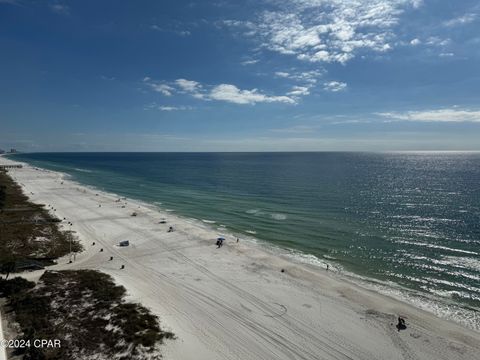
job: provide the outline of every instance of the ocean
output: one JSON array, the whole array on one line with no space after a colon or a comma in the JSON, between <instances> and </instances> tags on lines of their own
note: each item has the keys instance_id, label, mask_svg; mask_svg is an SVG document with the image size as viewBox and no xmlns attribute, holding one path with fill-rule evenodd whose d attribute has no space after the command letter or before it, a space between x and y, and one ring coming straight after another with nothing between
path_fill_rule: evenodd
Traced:
<instances>
[{"instance_id":1,"label":"ocean","mask_svg":"<svg viewBox=\"0 0 480 360\"><path fill-rule=\"evenodd\" d=\"M202 221L221 233L252 240L278 250L285 256L323 268L328 263L338 274L363 285L398 298L474 329L480 330L480 153L444 152L368 153L312 152L308 153L43 153L15 154L13 158L33 165L67 173L76 181L107 191L148 202L164 210Z\"/></svg>"}]
</instances>

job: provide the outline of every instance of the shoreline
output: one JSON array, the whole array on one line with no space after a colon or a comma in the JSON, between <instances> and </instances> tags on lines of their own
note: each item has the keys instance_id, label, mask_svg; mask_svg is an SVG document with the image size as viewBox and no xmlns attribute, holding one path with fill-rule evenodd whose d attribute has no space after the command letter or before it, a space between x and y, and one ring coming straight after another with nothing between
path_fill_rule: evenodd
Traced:
<instances>
[{"instance_id":1,"label":"shoreline","mask_svg":"<svg viewBox=\"0 0 480 360\"><path fill-rule=\"evenodd\" d=\"M77 261L70 265L63 259L49 269L95 268L112 275L118 283L126 287L131 298L149 307L180 339L166 346L165 358L218 358L256 358L305 358L393 358L443 358L473 358L480 349L478 342L480 335L474 331L403 302L359 286L333 275L307 265L288 260L242 240L238 245L229 238L224 248L216 249L214 241L217 232L200 220L190 221L169 212L161 212L153 205L129 199L123 209L115 202L118 196L79 184L67 178L61 173L33 167L24 163L26 168L10 172L28 195L33 202L56 204L57 213L73 222L72 230L76 231L86 250L77 256ZM407 317L408 329L399 333L392 324L399 314ZM111 254L126 265L126 271L120 271L117 264L107 263L104 258ZM173 224L175 231L169 235L157 221L163 217L168 219L168 225ZM130 236L132 246L126 249L115 247L118 241ZM104 254L98 252L99 246L90 246L94 240L106 250ZM139 211L137 217L129 216L133 210ZM27 273L27 277L36 277L36 273ZM1 156L0 161L14 162Z\"/></svg>"},{"instance_id":2,"label":"shoreline","mask_svg":"<svg viewBox=\"0 0 480 360\"><path fill-rule=\"evenodd\" d=\"M174 216L195 226L203 227L212 232L234 238L241 238L242 242L247 241L252 245L270 254L309 268L313 271L325 271L328 263L330 269L329 276L335 276L340 281L346 281L352 285L361 287L405 303L433 314L443 319L451 321L472 330L480 332L480 317L476 316L480 313L480 308L443 297L438 297L431 293L425 292L402 285L398 283L384 280L378 278L365 276L348 270L334 258L316 256L300 249L284 247L266 240L256 237L255 231L238 232L231 229L215 219L211 220L209 216L202 216L194 217L178 213L173 204L171 209L165 207L162 202L145 200L140 197L132 197L128 194L120 194L94 184L77 181L75 175L56 169L57 165L52 164L52 168L42 168L42 169L56 173L82 187L89 189L93 192L104 192L119 198L127 197L129 201L137 203L154 211L158 211L164 216ZM72 168L77 171L90 172L93 170ZM27 162L20 162L28 166L37 167Z\"/></svg>"}]
</instances>

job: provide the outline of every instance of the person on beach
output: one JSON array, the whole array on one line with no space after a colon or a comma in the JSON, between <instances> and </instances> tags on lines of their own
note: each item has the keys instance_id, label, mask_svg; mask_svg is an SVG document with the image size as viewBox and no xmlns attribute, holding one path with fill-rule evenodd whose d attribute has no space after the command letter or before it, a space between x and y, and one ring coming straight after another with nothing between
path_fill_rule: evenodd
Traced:
<instances>
[{"instance_id":1,"label":"person on beach","mask_svg":"<svg viewBox=\"0 0 480 360\"><path fill-rule=\"evenodd\" d=\"M405 319L403 317L399 316L398 318L398 322L396 326L398 331L403 330L404 330L408 327L406 327Z\"/></svg>"}]
</instances>

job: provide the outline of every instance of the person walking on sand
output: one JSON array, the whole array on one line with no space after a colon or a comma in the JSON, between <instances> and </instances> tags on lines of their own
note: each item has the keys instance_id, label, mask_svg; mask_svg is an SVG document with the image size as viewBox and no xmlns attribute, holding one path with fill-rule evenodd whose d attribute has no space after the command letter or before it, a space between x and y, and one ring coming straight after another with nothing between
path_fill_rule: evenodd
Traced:
<instances>
[{"instance_id":1,"label":"person walking on sand","mask_svg":"<svg viewBox=\"0 0 480 360\"><path fill-rule=\"evenodd\" d=\"M398 322L396 326L398 331L403 330L405 330L407 327L405 321L405 319L403 317L399 316L398 318Z\"/></svg>"}]
</instances>

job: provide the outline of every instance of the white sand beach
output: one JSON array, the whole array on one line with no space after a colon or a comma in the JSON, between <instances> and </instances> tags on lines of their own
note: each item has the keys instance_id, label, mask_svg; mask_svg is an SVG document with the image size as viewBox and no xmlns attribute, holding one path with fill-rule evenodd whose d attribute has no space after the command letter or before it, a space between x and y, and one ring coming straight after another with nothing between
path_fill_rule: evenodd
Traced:
<instances>
[{"instance_id":1,"label":"white sand beach","mask_svg":"<svg viewBox=\"0 0 480 360\"><path fill-rule=\"evenodd\" d=\"M71 230L75 231L85 248L73 264L68 264L68 258L59 259L59 264L48 269L96 269L109 274L128 291L130 300L142 303L158 316L163 327L174 332L178 338L167 342L162 348L165 360L234 359L250 360L271 359L436 359L478 359L480 352L480 334L415 307L342 280L333 273L284 259L253 243L228 237L223 247L218 249L215 245L217 231L200 221L184 219L169 212L162 212L152 206L128 199L117 202L118 196L82 186L59 173L35 168L25 164L25 168L9 171L33 202L54 206L56 216L73 223ZM399 314L407 319L407 329L399 332L395 326ZM40 277L40 271L23 274L32 279ZM117 247L121 240L130 240L130 247ZM14 163L8 159L0 157L0 164ZM174 226L174 232L167 232L169 226ZM164 217L168 223L159 224Z\"/></svg>"}]
</instances>

